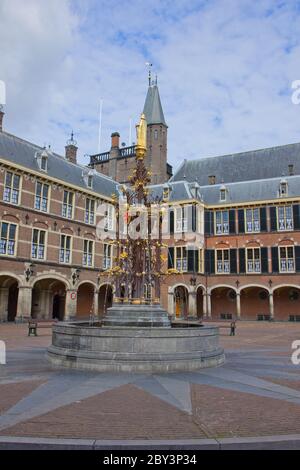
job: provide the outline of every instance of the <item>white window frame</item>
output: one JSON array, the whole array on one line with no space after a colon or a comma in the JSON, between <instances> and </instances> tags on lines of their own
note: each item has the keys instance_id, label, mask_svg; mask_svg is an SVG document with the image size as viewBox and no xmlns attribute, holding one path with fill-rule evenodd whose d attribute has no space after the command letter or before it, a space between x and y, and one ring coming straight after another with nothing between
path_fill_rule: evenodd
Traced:
<instances>
[{"instance_id":1,"label":"white window frame","mask_svg":"<svg viewBox=\"0 0 300 470\"><path fill-rule=\"evenodd\" d=\"M226 202L226 189L222 188L221 190L220 188L220 201L224 202L225 200Z\"/></svg>"},{"instance_id":2,"label":"white window frame","mask_svg":"<svg viewBox=\"0 0 300 470\"><path fill-rule=\"evenodd\" d=\"M103 246L103 269L106 270L111 268L112 266L112 256L113 248L112 244L104 243Z\"/></svg>"},{"instance_id":3,"label":"white window frame","mask_svg":"<svg viewBox=\"0 0 300 470\"><path fill-rule=\"evenodd\" d=\"M83 258L82 262L83 266L88 267L93 267L94 265L94 241L90 239L84 239L83 242Z\"/></svg>"},{"instance_id":4,"label":"white window frame","mask_svg":"<svg viewBox=\"0 0 300 470\"><path fill-rule=\"evenodd\" d=\"M187 209L186 209L182 206L179 207L177 206L174 211L175 227L175 233L182 233L187 232Z\"/></svg>"},{"instance_id":5,"label":"white window frame","mask_svg":"<svg viewBox=\"0 0 300 470\"><path fill-rule=\"evenodd\" d=\"M280 206L281 205L277 206L277 227L278 231L282 232L283 231L292 231L294 230L293 211L292 205L284 205ZM290 211L290 217L287 217L287 211ZM280 217L280 212L283 212L283 218Z\"/></svg>"},{"instance_id":6,"label":"white window frame","mask_svg":"<svg viewBox=\"0 0 300 470\"><path fill-rule=\"evenodd\" d=\"M71 264L72 258L72 236L65 234L61 234L60 238L59 255L59 262L62 264ZM69 241L69 248L67 248L67 241ZM64 243L61 242L64 240Z\"/></svg>"},{"instance_id":7,"label":"white window frame","mask_svg":"<svg viewBox=\"0 0 300 470\"><path fill-rule=\"evenodd\" d=\"M18 226L17 224L6 221L1 221L0 226L0 255L2 256L6 256L15 257L17 252L18 230ZM6 238L2 236L2 231L4 223L8 226L6 232L7 234ZM10 237L11 233L11 229L12 225L14 228L14 238ZM11 250L12 245L13 246L13 250Z\"/></svg>"},{"instance_id":8,"label":"white window frame","mask_svg":"<svg viewBox=\"0 0 300 470\"><path fill-rule=\"evenodd\" d=\"M41 229L37 228L34 227L32 231L31 255L31 258L37 260L45 260L46 256L46 245L47 241L46 238L47 234L46 230ZM35 232L39 232L37 234L37 243L34 242L34 238ZM41 243L41 234L43 234L44 238L44 243Z\"/></svg>"},{"instance_id":9,"label":"white window frame","mask_svg":"<svg viewBox=\"0 0 300 470\"><path fill-rule=\"evenodd\" d=\"M257 233L261 231L260 209L261 208L255 207L253 208L245 208L244 213L245 233ZM247 215L250 211L251 215L251 221L248 221ZM255 217L255 211L258 215L258 218ZM251 228L250 228L248 224L251 224Z\"/></svg>"},{"instance_id":10,"label":"white window frame","mask_svg":"<svg viewBox=\"0 0 300 470\"><path fill-rule=\"evenodd\" d=\"M230 250L226 248L222 248L224 249L215 249L215 273L218 274L230 274ZM221 260L218 260L218 252L222 253L221 254ZM228 253L228 259L225 259L224 252Z\"/></svg>"},{"instance_id":11,"label":"white window frame","mask_svg":"<svg viewBox=\"0 0 300 470\"><path fill-rule=\"evenodd\" d=\"M176 246L174 251L175 251L174 255L175 259L175 267L178 271L183 272L187 272L188 270L188 262L187 247L185 246ZM179 256L178 254L179 251Z\"/></svg>"},{"instance_id":12,"label":"white window frame","mask_svg":"<svg viewBox=\"0 0 300 470\"><path fill-rule=\"evenodd\" d=\"M74 192L68 190L64 190L63 193L62 212L62 216L65 218L69 219L73 219L74 207L74 196L75 198ZM66 199L66 203L65 200L65 194L67 195Z\"/></svg>"},{"instance_id":13,"label":"white window frame","mask_svg":"<svg viewBox=\"0 0 300 470\"><path fill-rule=\"evenodd\" d=\"M21 175L12 171L7 170L5 173L4 183L3 196L3 201L10 204L19 205L20 201L21 187ZM11 182L9 186L7 183L7 179L8 175L11 175ZM17 187L14 187L15 181L15 179L18 179L18 183Z\"/></svg>"},{"instance_id":14,"label":"white window frame","mask_svg":"<svg viewBox=\"0 0 300 470\"><path fill-rule=\"evenodd\" d=\"M279 193L280 197L284 197L288 196L288 184L285 180L284 182L280 182Z\"/></svg>"},{"instance_id":15,"label":"white window frame","mask_svg":"<svg viewBox=\"0 0 300 470\"><path fill-rule=\"evenodd\" d=\"M295 271L295 249L293 245L282 245L278 247L279 270L280 273L294 273ZM283 259L281 256L281 250L284 249L285 251L285 256ZM293 257L288 256L288 253L289 249L292 249Z\"/></svg>"},{"instance_id":16,"label":"white window frame","mask_svg":"<svg viewBox=\"0 0 300 470\"><path fill-rule=\"evenodd\" d=\"M91 198L86 198L85 209L85 223L89 224L90 225L94 225L95 223L95 212L96 200Z\"/></svg>"},{"instance_id":17,"label":"white window frame","mask_svg":"<svg viewBox=\"0 0 300 470\"><path fill-rule=\"evenodd\" d=\"M260 247L250 247L246 248L246 272L249 274L260 274L261 272L261 251ZM258 252L258 259L256 256ZM250 253L251 251L251 255L250 257Z\"/></svg>"},{"instance_id":18,"label":"white window frame","mask_svg":"<svg viewBox=\"0 0 300 470\"><path fill-rule=\"evenodd\" d=\"M228 235L229 233L229 210L216 210L214 215L215 225L215 235ZM217 216L219 213L221 217L221 221L219 222L218 223ZM227 221L224 222L224 214L227 214ZM220 228L217 227L219 226Z\"/></svg>"},{"instance_id":19,"label":"white window frame","mask_svg":"<svg viewBox=\"0 0 300 470\"><path fill-rule=\"evenodd\" d=\"M115 223L114 225L115 217L115 207L111 204L107 204L107 208L105 216L104 225L104 230L109 231L113 231L114 229Z\"/></svg>"},{"instance_id":20,"label":"white window frame","mask_svg":"<svg viewBox=\"0 0 300 470\"><path fill-rule=\"evenodd\" d=\"M34 206L35 210L38 210L42 212L48 212L49 210L49 201L50 185L46 183L40 182L42 181L36 181L35 194L35 201ZM40 185L41 189L40 195L38 195L38 185ZM45 198L44 193L44 189L46 189L47 187L47 195Z\"/></svg>"}]
</instances>

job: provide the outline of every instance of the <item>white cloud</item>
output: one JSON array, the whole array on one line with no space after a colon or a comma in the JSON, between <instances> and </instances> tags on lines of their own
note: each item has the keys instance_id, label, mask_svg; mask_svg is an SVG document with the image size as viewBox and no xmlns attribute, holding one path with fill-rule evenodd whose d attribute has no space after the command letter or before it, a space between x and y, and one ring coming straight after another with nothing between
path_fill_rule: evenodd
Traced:
<instances>
[{"instance_id":1,"label":"white cloud","mask_svg":"<svg viewBox=\"0 0 300 470\"><path fill-rule=\"evenodd\" d=\"M53 0L46 2L31 0L0 0L0 79L7 81L7 118L4 124L8 130L41 144L50 142L55 150L62 152L68 131L73 127L78 141L81 155L97 151L99 99L103 98L103 152L110 145L110 132L120 130L122 141L128 142L129 117L136 121L142 108L146 92L146 57L152 61L159 73L159 86L166 119L169 126L169 160L176 165L184 158L193 158L281 144L300 140L300 107L292 104L290 87L293 80L299 79L299 13L294 2L285 4L268 0L253 2L249 0L199 1L104 1L85 0L75 1Z\"/></svg>"}]
</instances>

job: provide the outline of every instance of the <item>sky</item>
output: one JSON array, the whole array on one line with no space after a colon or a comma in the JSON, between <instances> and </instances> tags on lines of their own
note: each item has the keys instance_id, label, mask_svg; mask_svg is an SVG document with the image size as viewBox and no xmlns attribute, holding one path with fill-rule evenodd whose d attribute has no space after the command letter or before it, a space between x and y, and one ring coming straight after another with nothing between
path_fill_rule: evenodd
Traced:
<instances>
[{"instance_id":1,"label":"sky","mask_svg":"<svg viewBox=\"0 0 300 470\"><path fill-rule=\"evenodd\" d=\"M64 147L73 129L78 148L80 163L89 163L88 155L98 152L99 107L102 99L102 116L101 151L109 150L111 133L117 131L121 133L121 141L129 145L129 122L137 123L144 104L148 83L146 62L152 62L153 75L157 74L159 90L168 130L168 160L176 169L184 158L192 159L280 145L300 141L300 106L292 103L292 82L300 79L300 1L250 0L89 0L0 0L0 79L5 81L7 90L4 126L6 131L42 146L48 145L59 154L64 154Z\"/></svg>"}]
</instances>

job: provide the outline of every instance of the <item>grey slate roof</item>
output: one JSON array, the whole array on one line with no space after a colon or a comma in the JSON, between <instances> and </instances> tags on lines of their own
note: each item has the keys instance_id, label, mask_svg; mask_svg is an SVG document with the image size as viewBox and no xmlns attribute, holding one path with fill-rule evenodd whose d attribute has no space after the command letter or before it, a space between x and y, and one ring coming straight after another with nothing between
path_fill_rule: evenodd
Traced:
<instances>
[{"instance_id":1,"label":"grey slate roof","mask_svg":"<svg viewBox=\"0 0 300 470\"><path fill-rule=\"evenodd\" d=\"M189 182L197 181L202 186L208 184L208 176L215 175L217 183L225 182L223 183L255 180L269 178L280 177L284 175L288 175L288 164L294 164L294 174L300 174L300 143L292 144L251 151L214 157L202 158L195 160L185 160L171 179L171 181L178 181L186 179Z\"/></svg>"},{"instance_id":2,"label":"grey slate roof","mask_svg":"<svg viewBox=\"0 0 300 470\"><path fill-rule=\"evenodd\" d=\"M210 205L224 205L247 202L255 202L271 200L278 200L279 203L281 199L279 195L280 182L283 180L287 182L288 186L288 193L286 197L291 198L300 198L300 175L283 177L258 180L223 184L209 185L200 187L200 193L205 204ZM226 187L226 201L220 201L220 189Z\"/></svg>"},{"instance_id":3,"label":"grey slate roof","mask_svg":"<svg viewBox=\"0 0 300 470\"><path fill-rule=\"evenodd\" d=\"M36 157L36 152L42 152L43 148L35 145L5 132L0 132L0 157L12 162L23 166L29 169L37 171L44 177L47 175L55 178L65 183L75 185L81 187L85 190L89 189L85 183L83 176L83 172L87 168L81 165L72 163L55 153L48 151L48 164L47 173L40 171ZM96 192L104 196L111 197L112 193L116 191L117 183L110 178L95 172L93 179L93 186L92 191Z\"/></svg>"},{"instance_id":4,"label":"grey slate roof","mask_svg":"<svg viewBox=\"0 0 300 470\"><path fill-rule=\"evenodd\" d=\"M205 205L223 205L223 206L248 202L262 202L272 200L280 202L281 198L279 194L280 183L283 181L287 182L288 188L288 193L286 197L300 199L300 175L294 175L296 176L281 177L250 181L222 184L199 186L197 199L203 201ZM172 202L195 199L193 189L194 183L189 183L186 181L168 182L171 189L169 201ZM154 185L149 187L151 196L154 197L158 196L161 197L163 193L163 185ZM226 200L221 202L220 198L220 189L226 189Z\"/></svg>"},{"instance_id":5,"label":"grey slate roof","mask_svg":"<svg viewBox=\"0 0 300 470\"><path fill-rule=\"evenodd\" d=\"M166 125L161 103L160 98L159 91L157 85L151 85L148 89L143 112L146 117L147 124L162 124Z\"/></svg>"},{"instance_id":6,"label":"grey slate roof","mask_svg":"<svg viewBox=\"0 0 300 470\"><path fill-rule=\"evenodd\" d=\"M187 182L183 181L178 181L180 182L175 182L169 185L172 189L170 193L169 201L173 202L178 201L187 200L192 198L190 191L190 186ZM151 185L149 187L151 200L152 199L156 197L162 197L163 193L163 185Z\"/></svg>"}]
</instances>

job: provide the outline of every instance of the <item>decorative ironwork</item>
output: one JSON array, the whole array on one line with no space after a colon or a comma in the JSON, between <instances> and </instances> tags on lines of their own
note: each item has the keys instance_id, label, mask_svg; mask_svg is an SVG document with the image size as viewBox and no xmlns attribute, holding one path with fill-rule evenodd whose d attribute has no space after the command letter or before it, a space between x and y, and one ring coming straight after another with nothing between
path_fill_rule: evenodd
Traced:
<instances>
[{"instance_id":1,"label":"decorative ironwork","mask_svg":"<svg viewBox=\"0 0 300 470\"><path fill-rule=\"evenodd\" d=\"M112 277L116 286L114 303L123 302L137 304L159 303L161 278L168 273L162 271L166 258L162 253L162 248L166 245L162 244L162 220L163 214L162 197L151 200L147 187L151 180L151 172L147 170L144 160L147 152L147 123L144 115L142 114L137 130L137 144L134 148L136 165L130 180L130 188L120 184L120 190L126 211L122 211L119 204L116 211L116 239L109 242L115 246L115 263L111 269L106 270L103 274ZM156 232L151 232L153 209L155 209L158 222L158 228ZM129 224L136 222L135 237L130 235ZM146 221L147 232L145 237L141 220ZM120 228L124 231L125 236L120 236ZM178 270L172 270L172 274L176 274ZM140 230L141 235L137 234Z\"/></svg>"}]
</instances>

